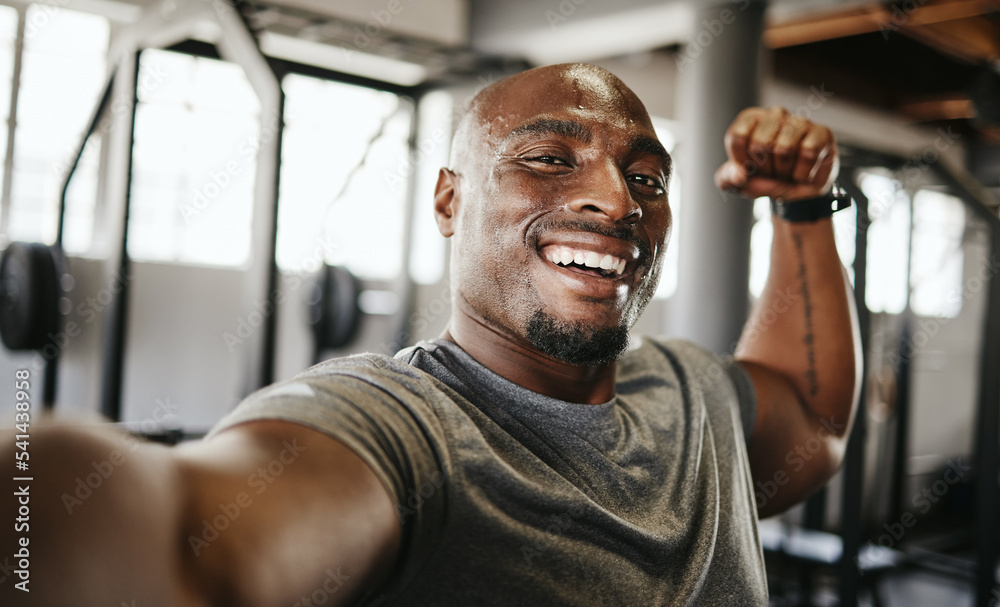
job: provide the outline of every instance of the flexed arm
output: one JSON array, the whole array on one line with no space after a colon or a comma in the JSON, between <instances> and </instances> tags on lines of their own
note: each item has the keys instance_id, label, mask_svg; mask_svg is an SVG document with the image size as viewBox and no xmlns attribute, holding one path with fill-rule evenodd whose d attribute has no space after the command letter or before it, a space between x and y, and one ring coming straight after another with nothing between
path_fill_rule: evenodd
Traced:
<instances>
[{"instance_id":1,"label":"flexed arm","mask_svg":"<svg viewBox=\"0 0 1000 607\"><path fill-rule=\"evenodd\" d=\"M831 217L795 223L773 216L774 233L767 284L744 329L736 354L752 376L758 396L758 415L749 446L750 463L755 483L758 511L762 517L785 510L818 489L832 476L841 463L860 388L860 342L852 292L836 250ZM779 108L744 110L728 129L725 143L729 160L715 173L718 186L752 198L767 196L787 204L828 193L839 168L836 143L830 130Z\"/></svg>"}]
</instances>

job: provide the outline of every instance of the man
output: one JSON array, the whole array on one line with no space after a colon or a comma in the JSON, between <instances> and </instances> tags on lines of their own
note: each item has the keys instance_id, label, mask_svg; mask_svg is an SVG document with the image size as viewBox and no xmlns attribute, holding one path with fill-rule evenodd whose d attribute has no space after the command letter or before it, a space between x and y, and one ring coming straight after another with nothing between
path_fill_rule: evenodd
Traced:
<instances>
[{"instance_id":1,"label":"man","mask_svg":"<svg viewBox=\"0 0 1000 607\"><path fill-rule=\"evenodd\" d=\"M34 579L31 595L16 595L22 604L241 605L379 604L406 605L766 605L766 588L756 517L784 510L822 485L838 467L857 394L857 331L829 217L799 223L776 218L770 278L733 361L726 362L687 343L643 339L630 346L628 332L655 289L672 220L666 194L672 164L638 98L613 75L590 65L558 65L527 71L490 86L475 98L456 135L451 167L440 172L434 205L441 233L452 239L453 318L443 338L405 350L394 358L368 355L328 362L250 397L203 441L173 449L123 446L117 435L56 429L34 441L32 459L38 482L31 539ZM836 148L830 131L776 108L746 110L730 126L725 143L730 160L715 175L720 186L751 197L769 195L787 205L826 193L836 173ZM66 499L77 480L117 450L124 459L91 495ZM754 492L754 479L774 488L767 496Z\"/></svg>"}]
</instances>

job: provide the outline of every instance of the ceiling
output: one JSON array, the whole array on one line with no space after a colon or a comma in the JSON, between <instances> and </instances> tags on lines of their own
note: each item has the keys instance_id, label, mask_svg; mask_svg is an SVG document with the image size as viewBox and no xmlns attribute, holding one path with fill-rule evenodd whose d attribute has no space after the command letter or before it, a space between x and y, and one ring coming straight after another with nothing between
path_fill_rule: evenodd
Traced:
<instances>
[{"instance_id":1,"label":"ceiling","mask_svg":"<svg viewBox=\"0 0 1000 607\"><path fill-rule=\"evenodd\" d=\"M871 0L771 0L764 42L772 51L774 76L809 87L821 83L845 98L898 114L916 123L949 127L989 145L1000 146L1000 0L901 0L884 4ZM390 0L249 0L257 30L297 41L335 47L355 64L329 66L346 71L363 67L358 60L364 53L418 64L422 70L419 80L439 80L449 74L476 73L487 57L523 57L537 64L570 59L586 60L644 50L675 47L691 37L695 29L693 3L682 0L560 0L405 0L398 15L384 12ZM101 0L103 5L146 6L178 0ZM553 7L567 14L553 21ZM362 31L374 34L369 45ZM81 4L98 0L75 0Z\"/></svg>"},{"instance_id":2,"label":"ceiling","mask_svg":"<svg viewBox=\"0 0 1000 607\"><path fill-rule=\"evenodd\" d=\"M894 112L918 123L946 126L963 133L972 133L986 143L1000 143L1000 74L1000 0L908 0L892 4L875 4L823 11L770 23L765 34L765 44L773 50L774 73L779 78L811 86L818 82L858 102Z\"/></svg>"},{"instance_id":3,"label":"ceiling","mask_svg":"<svg viewBox=\"0 0 1000 607\"><path fill-rule=\"evenodd\" d=\"M915 123L954 128L985 144L1000 144L1000 0L898 0L883 3L878 0L769 0L764 42L772 51L770 58L775 77L807 87L823 84L843 98L890 112ZM677 48L692 39L699 30L695 1L681 0L560 0L470 0L470 45L481 52L524 57L536 64L598 59L660 48ZM750 0L733 0L734 13L742 6ZM715 0L722 7L727 0Z\"/></svg>"}]
</instances>

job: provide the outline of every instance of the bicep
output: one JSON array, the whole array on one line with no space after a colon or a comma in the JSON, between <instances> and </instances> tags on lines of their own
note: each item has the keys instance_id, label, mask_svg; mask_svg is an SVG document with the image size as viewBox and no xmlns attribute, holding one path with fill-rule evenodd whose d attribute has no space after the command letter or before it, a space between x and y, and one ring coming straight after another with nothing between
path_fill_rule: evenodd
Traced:
<instances>
[{"instance_id":1,"label":"bicep","mask_svg":"<svg viewBox=\"0 0 1000 607\"><path fill-rule=\"evenodd\" d=\"M757 397L757 416L748 446L748 456L754 483L759 515L763 518L781 512L801 501L824 485L838 468L843 454L844 440L830 420L819 419L808 410L791 381L781 374L763 365L741 360L753 382Z\"/></svg>"},{"instance_id":2,"label":"bicep","mask_svg":"<svg viewBox=\"0 0 1000 607\"><path fill-rule=\"evenodd\" d=\"M186 492L182 560L194 586L212 603L223 599L247 605L292 604L306 596L321 592L329 597L329 604L345 604L378 583L391 567L399 551L401 529L390 495L369 466L344 444L305 426L281 421L253 421L236 426L204 441L179 449L177 455Z\"/></svg>"}]
</instances>

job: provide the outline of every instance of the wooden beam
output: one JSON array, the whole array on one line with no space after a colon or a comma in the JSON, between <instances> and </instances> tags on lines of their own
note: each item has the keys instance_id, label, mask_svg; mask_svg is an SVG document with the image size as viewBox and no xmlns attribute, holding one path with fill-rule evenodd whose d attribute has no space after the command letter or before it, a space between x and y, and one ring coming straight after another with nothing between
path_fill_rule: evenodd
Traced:
<instances>
[{"instance_id":1,"label":"wooden beam","mask_svg":"<svg viewBox=\"0 0 1000 607\"><path fill-rule=\"evenodd\" d=\"M900 28L900 33L907 35L946 55L974 64L988 63L1000 59L1000 27L986 17L973 17L953 21L939 22L916 26L907 24Z\"/></svg>"},{"instance_id":2,"label":"wooden beam","mask_svg":"<svg viewBox=\"0 0 1000 607\"><path fill-rule=\"evenodd\" d=\"M1000 145L1000 127L981 127L979 131L983 140L989 143Z\"/></svg>"},{"instance_id":3,"label":"wooden beam","mask_svg":"<svg viewBox=\"0 0 1000 607\"><path fill-rule=\"evenodd\" d=\"M1000 11L1000 0L910 0L892 7L876 4L792 19L787 21L770 24L765 31L764 41L771 48L781 48L861 34L882 31L887 34L905 27L919 26L956 20Z\"/></svg>"},{"instance_id":4,"label":"wooden beam","mask_svg":"<svg viewBox=\"0 0 1000 607\"><path fill-rule=\"evenodd\" d=\"M845 37L878 30L877 22L887 21L890 16L880 4L837 12L810 16L772 24L766 27L764 35L764 42L770 48L774 49L805 44Z\"/></svg>"},{"instance_id":5,"label":"wooden beam","mask_svg":"<svg viewBox=\"0 0 1000 607\"><path fill-rule=\"evenodd\" d=\"M943 120L949 120L970 119L976 117L976 111L971 100L965 95L954 95L949 97L917 100L901 104L897 108L900 113L918 122L927 122Z\"/></svg>"},{"instance_id":6,"label":"wooden beam","mask_svg":"<svg viewBox=\"0 0 1000 607\"><path fill-rule=\"evenodd\" d=\"M892 13L902 15L908 25L924 25L974 17L1000 11L1000 0L940 0L933 2L928 1L923 3L918 0L909 0L916 6L916 10L906 10L912 4L905 2L898 2L899 8L891 11Z\"/></svg>"}]
</instances>

